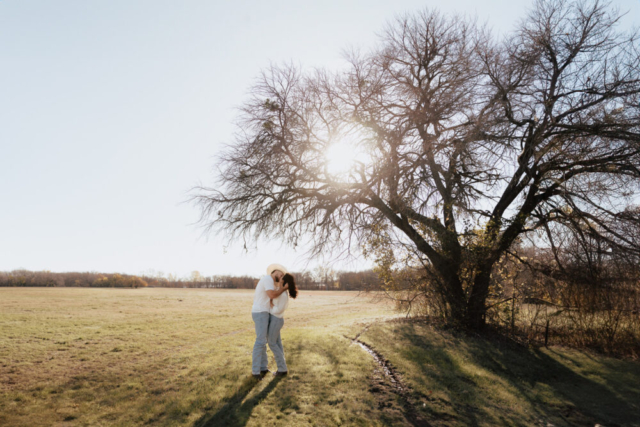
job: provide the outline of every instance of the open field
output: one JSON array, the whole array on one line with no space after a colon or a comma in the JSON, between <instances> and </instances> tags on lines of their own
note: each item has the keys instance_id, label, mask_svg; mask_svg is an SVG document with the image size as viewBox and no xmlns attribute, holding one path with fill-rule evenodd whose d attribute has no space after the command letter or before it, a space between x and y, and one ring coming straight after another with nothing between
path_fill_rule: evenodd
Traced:
<instances>
[{"instance_id":1,"label":"open field","mask_svg":"<svg viewBox=\"0 0 640 427\"><path fill-rule=\"evenodd\" d=\"M218 425L409 425L424 422L434 425L571 425L640 426L640 366L637 362L617 360L559 348L529 350L435 331L430 327L389 320L397 316L388 305L347 292L304 292L289 306L282 335L291 376L254 383L248 376L254 335L250 312L253 291L178 289L0 288L0 426L151 425L213 426ZM367 353L345 337L353 338L358 337L389 360L398 379L411 388L404 394L395 393L389 381Z\"/></svg>"},{"instance_id":2,"label":"open field","mask_svg":"<svg viewBox=\"0 0 640 427\"><path fill-rule=\"evenodd\" d=\"M251 352L255 335L250 313L253 291L230 290L160 289L0 288L0 425L126 425L152 423L160 425L199 425L224 416L236 424L285 423L313 422L323 425L359 420L362 425L377 417L374 401L367 388L372 360L341 336L356 321L369 321L394 315L386 304L372 304L353 293L304 292L290 304L283 331L283 340L292 375L280 384L264 381L254 388L244 382L250 372ZM345 398L354 399L344 405L340 404ZM242 403L236 407L224 403Z\"/></svg>"}]
</instances>

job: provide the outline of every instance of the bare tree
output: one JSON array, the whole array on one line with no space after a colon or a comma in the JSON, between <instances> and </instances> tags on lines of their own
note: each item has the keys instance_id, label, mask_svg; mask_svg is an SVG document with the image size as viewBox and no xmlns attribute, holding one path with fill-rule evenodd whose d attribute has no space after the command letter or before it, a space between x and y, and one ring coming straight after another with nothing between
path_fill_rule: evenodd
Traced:
<instances>
[{"instance_id":1,"label":"bare tree","mask_svg":"<svg viewBox=\"0 0 640 427\"><path fill-rule=\"evenodd\" d=\"M605 2L538 1L513 34L499 42L471 21L429 10L397 19L387 26L377 49L370 53L352 52L347 55L349 68L333 73L321 69L306 73L293 66L275 67L265 70L242 109L239 135L220 157L220 173L216 187L200 187L195 198L202 208L202 221L208 228L226 232L229 239L277 235L295 247L301 238L309 238L316 253L339 247L357 247L383 235L386 241L409 248L420 265L436 278L437 290L446 303L450 320L474 330L483 328L492 270L500 258L522 237L559 228L589 229L620 249L637 251L639 246L610 225L622 221L638 222L638 215L621 214L637 193L640 158L640 54L636 35L617 31L618 14ZM334 171L326 154L335 145L349 145L365 154L354 158L348 170Z\"/></svg>"}]
</instances>

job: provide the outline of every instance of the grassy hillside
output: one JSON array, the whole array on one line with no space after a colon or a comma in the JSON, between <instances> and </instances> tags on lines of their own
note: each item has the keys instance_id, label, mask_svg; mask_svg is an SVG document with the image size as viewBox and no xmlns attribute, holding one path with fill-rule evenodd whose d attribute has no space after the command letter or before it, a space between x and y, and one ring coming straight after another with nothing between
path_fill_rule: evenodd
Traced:
<instances>
[{"instance_id":1,"label":"grassy hillside","mask_svg":"<svg viewBox=\"0 0 640 427\"><path fill-rule=\"evenodd\" d=\"M290 304L283 331L283 340L291 375L283 379L266 378L258 384L249 378L254 333L250 313L252 291L178 289L136 289L0 288L0 426L66 425L165 425L170 426L261 425L536 425L640 425L640 367L636 362L620 361L557 348L541 351L521 349L435 331L426 326L387 321L397 316L388 305L360 297L356 293L306 292ZM358 337L391 363L392 377L350 338Z\"/></svg>"},{"instance_id":2,"label":"grassy hillside","mask_svg":"<svg viewBox=\"0 0 640 427\"><path fill-rule=\"evenodd\" d=\"M528 349L502 342L456 335L435 330L427 325L388 322L368 328L359 338L383 354L411 389L410 399L421 415L433 425L492 425L591 426L598 424L605 426L640 426L640 364L562 348Z\"/></svg>"}]
</instances>

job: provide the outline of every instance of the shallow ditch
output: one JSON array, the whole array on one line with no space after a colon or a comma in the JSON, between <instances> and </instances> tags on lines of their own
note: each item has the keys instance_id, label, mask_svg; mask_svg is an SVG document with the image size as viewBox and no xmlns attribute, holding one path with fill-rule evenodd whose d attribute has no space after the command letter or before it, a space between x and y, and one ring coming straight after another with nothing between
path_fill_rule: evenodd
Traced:
<instances>
[{"instance_id":1,"label":"shallow ditch","mask_svg":"<svg viewBox=\"0 0 640 427\"><path fill-rule=\"evenodd\" d=\"M431 425L419 416L411 395L411 389L403 381L395 369L385 357L370 345L358 339L370 326L366 326L361 332L357 334L355 338L344 336L354 344L359 346L372 357L376 365L373 373L370 391L378 396L379 405L380 409L389 408L395 405L389 401L395 399L385 399L383 395L395 394L398 398L401 408L399 408L402 415L411 425L421 427Z\"/></svg>"}]
</instances>

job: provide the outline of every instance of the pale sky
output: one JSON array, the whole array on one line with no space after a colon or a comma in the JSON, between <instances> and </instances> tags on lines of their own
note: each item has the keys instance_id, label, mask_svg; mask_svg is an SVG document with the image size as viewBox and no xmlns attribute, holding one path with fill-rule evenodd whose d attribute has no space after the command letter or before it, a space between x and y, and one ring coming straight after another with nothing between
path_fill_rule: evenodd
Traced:
<instances>
[{"instance_id":1,"label":"pale sky","mask_svg":"<svg viewBox=\"0 0 640 427\"><path fill-rule=\"evenodd\" d=\"M474 15L498 32L507 32L533 2L516 0L471 1L358 0L288 1L105 0L101 1L0 0L0 259L0 272L21 268L32 270L116 272L138 274L152 269L184 276L196 269L203 274L261 275L268 264L276 261L295 271L313 267L327 260L307 260L302 254L268 241L246 254L239 243L223 249L225 242L215 237L204 239L195 224L199 213L194 206L183 203L190 188L200 182L211 183L214 158L224 144L232 141L233 122L253 80L268 63L296 62L304 66L339 67L342 50L351 46L371 47L384 24L395 15L431 7ZM640 21L640 0L614 0L613 4L629 14L623 20L624 28ZM368 267L365 261L336 265L347 270Z\"/></svg>"}]
</instances>

